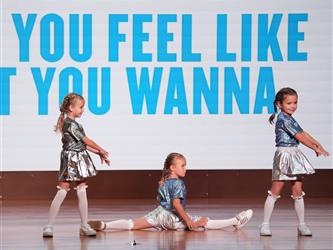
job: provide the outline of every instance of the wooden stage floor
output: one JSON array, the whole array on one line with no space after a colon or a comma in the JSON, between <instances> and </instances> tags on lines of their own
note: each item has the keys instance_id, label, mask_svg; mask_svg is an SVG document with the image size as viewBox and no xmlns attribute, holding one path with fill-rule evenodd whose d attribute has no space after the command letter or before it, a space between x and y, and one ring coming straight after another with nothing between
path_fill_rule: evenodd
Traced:
<instances>
[{"instance_id":1,"label":"wooden stage floor","mask_svg":"<svg viewBox=\"0 0 333 250\"><path fill-rule=\"evenodd\" d=\"M299 249L333 249L333 203L331 198L306 198L306 221L313 232L313 237L298 237L296 230L297 222L296 215L293 209L293 202L290 198L284 197L276 205L272 218L272 237L260 237L258 228L263 216L263 207L264 199L189 199L187 211L193 214L202 215L217 219L230 218L243 209L250 208L254 209L254 217L242 230L234 231L232 227L224 230L214 230L201 232L179 231L156 231L152 230L138 231L99 232L95 238L80 237L78 232L80 220L76 200L65 200L54 226L54 237L49 239L42 239L42 227L46 222L50 200L24 201L1 201L1 250L10 249L16 250L63 249L97 250L102 249L146 249L203 249L207 250L212 249ZM142 216L154 208L155 200L141 200L119 199L115 200L89 200L89 218L112 220L124 218L134 218ZM135 247L128 244L134 239L138 243Z\"/></svg>"}]
</instances>

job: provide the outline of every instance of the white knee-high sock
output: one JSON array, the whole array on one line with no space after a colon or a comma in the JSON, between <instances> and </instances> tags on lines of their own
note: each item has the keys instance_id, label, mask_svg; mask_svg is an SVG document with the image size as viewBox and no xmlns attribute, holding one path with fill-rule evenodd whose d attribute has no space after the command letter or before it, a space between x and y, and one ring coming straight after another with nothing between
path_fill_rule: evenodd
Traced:
<instances>
[{"instance_id":1,"label":"white knee-high sock","mask_svg":"<svg viewBox=\"0 0 333 250\"><path fill-rule=\"evenodd\" d=\"M304 217L305 211L303 195L305 195L303 192L302 195L299 197L292 197L294 200L294 206L298 219L299 224L303 224L304 222Z\"/></svg>"},{"instance_id":2,"label":"white knee-high sock","mask_svg":"<svg viewBox=\"0 0 333 250\"><path fill-rule=\"evenodd\" d=\"M52 225L53 224L56 217L59 211L60 207L64 200L67 194L67 190L59 188L59 189L54 198L50 206L49 211L48 225Z\"/></svg>"},{"instance_id":3,"label":"white knee-high sock","mask_svg":"<svg viewBox=\"0 0 333 250\"><path fill-rule=\"evenodd\" d=\"M263 224L268 224L270 223L270 219L274 208L275 203L280 196L276 196L271 193L271 191L268 191L268 195L265 202L264 209L264 217Z\"/></svg>"},{"instance_id":4,"label":"white knee-high sock","mask_svg":"<svg viewBox=\"0 0 333 250\"><path fill-rule=\"evenodd\" d=\"M237 225L238 221L236 217L234 217L234 218L222 220L213 220L209 219L205 227L207 229L221 229L229 226L236 225Z\"/></svg>"},{"instance_id":5,"label":"white knee-high sock","mask_svg":"<svg viewBox=\"0 0 333 250\"><path fill-rule=\"evenodd\" d=\"M87 186L80 186L78 187L77 188L78 206L79 208L81 220L81 225L86 225L88 220L88 204L86 190Z\"/></svg>"},{"instance_id":6,"label":"white knee-high sock","mask_svg":"<svg viewBox=\"0 0 333 250\"><path fill-rule=\"evenodd\" d=\"M132 229L134 225L132 220L127 220L121 219L123 220L119 220L107 222L105 223L106 225L106 229L123 230L130 230Z\"/></svg>"}]
</instances>

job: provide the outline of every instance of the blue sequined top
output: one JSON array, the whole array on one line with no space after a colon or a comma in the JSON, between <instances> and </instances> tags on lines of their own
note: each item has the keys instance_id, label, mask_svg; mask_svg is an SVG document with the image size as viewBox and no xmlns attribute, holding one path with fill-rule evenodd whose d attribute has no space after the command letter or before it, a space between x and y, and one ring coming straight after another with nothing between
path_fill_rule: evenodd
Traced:
<instances>
[{"instance_id":1,"label":"blue sequined top","mask_svg":"<svg viewBox=\"0 0 333 250\"><path fill-rule=\"evenodd\" d=\"M304 131L293 117L283 112L280 112L277 117L277 119L275 127L276 141L275 139L276 145L277 147L281 146L282 147L292 147L297 146L299 145L299 141L294 137L297 133Z\"/></svg>"},{"instance_id":2,"label":"blue sequined top","mask_svg":"<svg viewBox=\"0 0 333 250\"><path fill-rule=\"evenodd\" d=\"M178 178L170 178L172 179L167 179L164 184L160 185L158 189L157 200L158 200L160 205L167 210L174 212L176 212L176 211L173 206L172 201L177 198L181 199L181 202L184 209L185 209L186 205L186 187L184 181Z\"/></svg>"}]
</instances>

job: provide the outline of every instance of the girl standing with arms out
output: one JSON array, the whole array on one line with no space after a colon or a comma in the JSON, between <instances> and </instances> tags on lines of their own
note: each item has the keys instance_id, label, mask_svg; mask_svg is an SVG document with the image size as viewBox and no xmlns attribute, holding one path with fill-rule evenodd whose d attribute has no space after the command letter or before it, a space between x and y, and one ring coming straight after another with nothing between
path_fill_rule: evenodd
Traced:
<instances>
[{"instance_id":1,"label":"girl standing with arms out","mask_svg":"<svg viewBox=\"0 0 333 250\"><path fill-rule=\"evenodd\" d=\"M87 236L92 236L96 235L96 231L91 228L87 223L88 211L88 207L86 191L86 178L94 176L98 173L87 151L88 150L99 155L102 163L104 162L109 165L108 152L102 148L86 136L83 127L74 119L81 117L84 111L84 107L85 101L83 97L77 94L71 93L64 97L64 99L60 108L61 113L54 130L62 132L62 141L63 145L61 155L60 169L58 178L59 182L58 190L50 206L49 213L48 223L43 229L43 237L53 237L53 223L57 215L61 205L67 194L70 189L70 183L75 183L78 200L78 204L81 220L80 235Z\"/></svg>"},{"instance_id":2,"label":"girl standing with arms out","mask_svg":"<svg viewBox=\"0 0 333 250\"><path fill-rule=\"evenodd\" d=\"M303 197L305 194L302 190L302 180L303 176L313 174L315 171L304 154L298 148L299 142L315 151L317 156L329 156L329 153L313 137L303 130L291 115L296 111L298 102L298 96L296 91L290 88L283 88L275 95L274 105L275 113L273 113L269 119L269 123L273 123L278 107L280 111L277 116L275 125L276 143L276 151L274 157L272 176L272 185L267 197L264 207L264 220L260 229L260 235L265 236L271 236L270 223L270 219L275 203L280 197L281 191L286 181L290 181L292 185L291 192L291 196L294 201L294 205L298 220L298 234L304 236L310 236L313 234L304 222L304 202Z\"/></svg>"},{"instance_id":3,"label":"girl standing with arms out","mask_svg":"<svg viewBox=\"0 0 333 250\"><path fill-rule=\"evenodd\" d=\"M159 183L157 198L159 205L156 209L144 216L133 220L118 220L109 222L99 221L89 221L88 223L96 230L135 230L151 228L155 228L161 230L182 230L187 229L192 230L197 228L208 229L221 229L229 226L233 226L237 229L242 228L251 218L253 214L252 210L247 210L240 213L236 216L232 218L223 220L212 220L207 217L192 216L185 212L186 204L186 188L184 182L181 178L185 176L186 172L186 160L184 156L178 153L170 153L165 160L162 177Z\"/></svg>"}]
</instances>

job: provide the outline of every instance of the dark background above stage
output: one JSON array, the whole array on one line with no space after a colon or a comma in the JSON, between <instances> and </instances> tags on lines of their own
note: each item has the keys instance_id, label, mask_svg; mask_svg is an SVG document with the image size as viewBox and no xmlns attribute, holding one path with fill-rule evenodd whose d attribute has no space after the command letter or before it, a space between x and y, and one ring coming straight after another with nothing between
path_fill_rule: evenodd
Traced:
<instances>
[{"instance_id":1,"label":"dark background above stage","mask_svg":"<svg viewBox=\"0 0 333 250\"><path fill-rule=\"evenodd\" d=\"M246 198L265 197L271 183L271 170L188 170L185 179L189 198ZM88 180L89 187L88 192L90 199L121 198L155 198L157 186L161 175L161 171L155 170L127 170L125 171L100 171L97 176ZM57 181L57 171L43 172L44 171L32 172L1 172L1 198L5 200L20 199L52 199L56 191ZM333 197L333 170L317 170L316 174L312 176L307 176L304 181L304 190L309 197ZM287 182L287 187L282 191L285 197L290 195L290 184ZM71 191L68 197L71 199L76 198L75 192Z\"/></svg>"}]
</instances>

